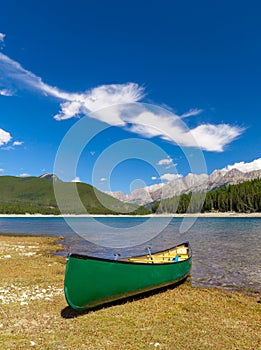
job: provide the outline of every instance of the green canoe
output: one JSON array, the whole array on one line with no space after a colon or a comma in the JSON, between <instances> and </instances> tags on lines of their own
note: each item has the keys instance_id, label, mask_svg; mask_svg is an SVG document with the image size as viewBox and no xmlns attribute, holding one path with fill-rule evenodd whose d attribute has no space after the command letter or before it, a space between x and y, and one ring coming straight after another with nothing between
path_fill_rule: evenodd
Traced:
<instances>
[{"instance_id":1,"label":"green canoe","mask_svg":"<svg viewBox=\"0 0 261 350\"><path fill-rule=\"evenodd\" d=\"M189 241L164 251L152 253L148 247L148 253L144 255L126 258L122 258L117 257L117 260L112 260L86 256L86 255L73 254L69 255L67 262L65 275L64 288L65 296L69 305L75 309L83 309L90 308L116 300L134 295L176 283L186 278L190 272L191 266L191 251Z\"/></svg>"}]
</instances>

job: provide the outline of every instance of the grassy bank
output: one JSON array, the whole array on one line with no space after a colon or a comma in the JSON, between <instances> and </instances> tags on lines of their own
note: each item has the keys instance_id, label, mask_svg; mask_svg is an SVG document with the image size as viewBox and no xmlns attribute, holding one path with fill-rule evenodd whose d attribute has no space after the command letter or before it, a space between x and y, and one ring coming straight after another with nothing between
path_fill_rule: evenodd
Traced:
<instances>
[{"instance_id":1,"label":"grassy bank","mask_svg":"<svg viewBox=\"0 0 261 350\"><path fill-rule=\"evenodd\" d=\"M188 349L259 349L261 342L260 330L261 312L261 305L257 302L258 298L241 294L212 289L191 288L189 280L173 289L169 289L142 299L120 303L88 312L76 313L68 307L63 294L63 281L65 265L65 258L51 255L58 247L54 238L32 237L16 237L0 236L0 348L5 349L105 349Z\"/></svg>"}]
</instances>

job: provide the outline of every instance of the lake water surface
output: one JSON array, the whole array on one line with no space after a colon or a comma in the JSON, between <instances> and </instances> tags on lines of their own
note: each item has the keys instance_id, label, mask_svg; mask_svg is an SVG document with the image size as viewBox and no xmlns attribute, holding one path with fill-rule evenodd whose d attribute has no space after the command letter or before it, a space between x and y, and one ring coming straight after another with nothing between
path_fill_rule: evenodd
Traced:
<instances>
[{"instance_id":1,"label":"lake water surface","mask_svg":"<svg viewBox=\"0 0 261 350\"><path fill-rule=\"evenodd\" d=\"M192 224L187 221L187 226L193 225L188 229L184 230L184 218L162 218L121 217L87 218L80 217L67 219L68 223L61 217L11 217L9 218L0 218L0 232L5 233L45 235L59 237L64 237L63 242L69 249L64 254L70 252L78 252L101 257L113 258L114 253L119 253L123 256L145 253L147 246L151 247L152 251L158 251L189 240L193 251L193 265L191 274L193 286L209 286L255 293L261 292L261 218L199 218ZM78 231L80 235L73 232Z\"/></svg>"}]
</instances>

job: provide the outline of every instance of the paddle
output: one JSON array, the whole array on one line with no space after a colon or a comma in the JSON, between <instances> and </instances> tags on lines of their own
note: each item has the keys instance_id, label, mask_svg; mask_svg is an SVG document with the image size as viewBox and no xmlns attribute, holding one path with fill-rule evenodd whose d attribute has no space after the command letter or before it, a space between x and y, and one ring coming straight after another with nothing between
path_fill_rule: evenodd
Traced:
<instances>
[{"instance_id":1,"label":"paddle","mask_svg":"<svg viewBox=\"0 0 261 350\"><path fill-rule=\"evenodd\" d=\"M151 247L147 247L148 252L150 257L150 259L152 262L153 263L154 263L151 251Z\"/></svg>"},{"instance_id":2,"label":"paddle","mask_svg":"<svg viewBox=\"0 0 261 350\"><path fill-rule=\"evenodd\" d=\"M121 254L119 253L114 253L114 260L117 260L120 255L121 257Z\"/></svg>"}]
</instances>

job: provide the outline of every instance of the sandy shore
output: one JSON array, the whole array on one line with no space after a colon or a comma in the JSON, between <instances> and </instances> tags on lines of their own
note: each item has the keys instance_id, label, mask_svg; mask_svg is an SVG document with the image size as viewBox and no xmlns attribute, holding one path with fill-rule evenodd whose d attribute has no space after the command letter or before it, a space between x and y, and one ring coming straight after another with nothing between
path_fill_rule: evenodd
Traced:
<instances>
[{"instance_id":1,"label":"sandy shore","mask_svg":"<svg viewBox=\"0 0 261 350\"><path fill-rule=\"evenodd\" d=\"M73 217L160 217L175 217L180 218L184 217L215 218L234 218L232 217L239 218L261 218L261 212L253 213L246 213L226 212L215 212L211 213L202 213L188 214L190 213L182 214L160 214L138 215L113 215L93 214L87 215L89 214L74 215L70 214L62 215L53 215L31 214L0 214L0 218L8 218L13 217L18 218L29 217L27 218L34 217L38 218L45 217Z\"/></svg>"}]
</instances>

